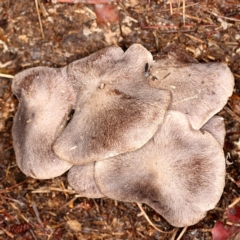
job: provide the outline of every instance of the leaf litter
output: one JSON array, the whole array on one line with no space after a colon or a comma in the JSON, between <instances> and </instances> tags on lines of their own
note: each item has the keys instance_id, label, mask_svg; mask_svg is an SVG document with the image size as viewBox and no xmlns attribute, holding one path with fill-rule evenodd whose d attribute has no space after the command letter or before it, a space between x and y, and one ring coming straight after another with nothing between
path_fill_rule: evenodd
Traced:
<instances>
[{"instance_id":1,"label":"leaf litter","mask_svg":"<svg viewBox=\"0 0 240 240\"><path fill-rule=\"evenodd\" d=\"M93 5L82 3L71 4L67 3L60 3L54 4L48 0L30 1L20 1L3 0L0 4L0 239L160 239L219 239L223 240L228 238L239 231L240 181L240 120L239 104L240 94L240 7L238 0L214 1L185 0L185 7L181 1L176 1L170 4L166 1L161 0L155 1L125 0L115 3L119 12L119 21L99 26L96 21L96 15ZM118 202L110 199L89 199L79 197L68 185L65 175L54 179L41 181L26 177L17 167L12 146L11 132L12 120L17 108L17 101L11 92L11 77L22 70L32 67L38 66L61 67L77 59L87 56L104 47L116 44L126 50L132 43L140 43L154 54L171 42L178 42L194 57L201 62L226 62L231 69L235 77L235 91L225 108L218 114L225 119L227 133L224 148L227 166L226 184L223 195L217 207L208 213L206 217L196 225L183 229L172 228L159 214L143 204L143 210L156 227L171 233L162 233L153 228L148 222L135 203ZM213 229L217 231L219 238L214 238ZM36 8L36 1L38 6L38 12ZM39 24L41 20L42 30Z\"/></svg>"}]
</instances>

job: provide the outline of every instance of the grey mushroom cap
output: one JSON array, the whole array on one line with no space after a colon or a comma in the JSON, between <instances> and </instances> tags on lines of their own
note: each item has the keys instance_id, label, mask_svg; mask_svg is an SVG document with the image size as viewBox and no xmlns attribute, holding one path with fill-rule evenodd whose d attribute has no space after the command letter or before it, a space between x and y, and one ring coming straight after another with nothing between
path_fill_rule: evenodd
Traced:
<instances>
[{"instance_id":1,"label":"grey mushroom cap","mask_svg":"<svg viewBox=\"0 0 240 240\"><path fill-rule=\"evenodd\" d=\"M169 111L162 125L152 139L140 149L95 163L95 180L98 187L105 196L118 200L145 203L154 209L166 219L172 225L178 227L193 225L203 218L208 210L213 209L219 200L223 191L225 176L225 160L222 148L215 138L209 133L195 130L191 127L185 114L175 111Z\"/></svg>"},{"instance_id":2,"label":"grey mushroom cap","mask_svg":"<svg viewBox=\"0 0 240 240\"><path fill-rule=\"evenodd\" d=\"M14 118L12 131L13 141L13 145L15 152L17 164L23 173L34 178L43 179L53 178L62 174L68 170L72 165L71 163L61 160L52 150L52 145L53 143L64 127L67 121L68 114L73 107L76 101L76 96L71 85L66 80L66 76L62 75L61 70L44 67L38 67L26 70L16 75L13 80L12 87L13 92L19 100L19 104L17 112Z\"/></svg>"},{"instance_id":3,"label":"grey mushroom cap","mask_svg":"<svg viewBox=\"0 0 240 240\"><path fill-rule=\"evenodd\" d=\"M55 152L60 158L77 165L93 162L97 159L105 159L123 153L136 150L144 145L154 134L163 120L166 111L170 102L170 92L167 90L157 89L149 86L145 70L147 65L151 66L153 61L151 53L142 46L138 44L134 44L124 53L120 47L109 47L73 63L65 69L69 78L78 93L78 97L75 112L70 122L64 131L55 142L53 148Z\"/></svg>"},{"instance_id":4,"label":"grey mushroom cap","mask_svg":"<svg viewBox=\"0 0 240 240\"><path fill-rule=\"evenodd\" d=\"M194 63L191 57L187 58L186 54L184 55L181 49L181 54L177 52L177 47L167 47L167 48L162 55L158 56L159 59L155 61L151 68L151 77L149 77L150 86L171 91L172 97L171 105L169 109L179 111L183 113L188 117L191 124L194 129L199 129L214 115L222 109L233 92L234 82L234 77L227 65L223 63L210 63L202 64ZM154 76L155 81L152 80Z\"/></svg>"}]
</instances>

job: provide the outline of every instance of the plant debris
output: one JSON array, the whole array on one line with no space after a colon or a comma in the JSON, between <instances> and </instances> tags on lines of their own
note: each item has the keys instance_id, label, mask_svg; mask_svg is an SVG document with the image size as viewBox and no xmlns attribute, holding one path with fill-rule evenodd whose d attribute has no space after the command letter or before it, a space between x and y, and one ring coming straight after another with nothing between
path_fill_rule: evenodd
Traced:
<instances>
[{"instance_id":1,"label":"plant debris","mask_svg":"<svg viewBox=\"0 0 240 240\"><path fill-rule=\"evenodd\" d=\"M19 1L3 0L0 4L0 157L0 239L133 239L181 239L185 240L196 239L212 239L211 231L216 223L220 221L224 225L233 226L240 223L233 223L226 213L226 209L240 197L240 116L239 112L240 80L240 5L238 0L210 0L206 1L194 0L187 0L184 7L182 2L169 4L163 0L124 0L117 3L120 21L102 26L97 25L94 6L82 3L73 4L63 3L52 4L50 0L37 0L40 20L36 9L35 1ZM140 43L153 54L157 53L170 42L178 42L195 58L201 62L223 62L228 64L235 77L235 87L234 94L219 115L224 117L227 133L224 146L227 168L226 183L223 195L217 207L208 213L204 219L195 225L183 230L172 227L152 209L143 204L143 208L150 220L159 228L165 231L174 230L170 233L160 233L148 223L135 203L127 203L119 202L109 199L88 199L79 197L68 185L65 175L54 179L41 181L25 177L17 167L12 146L11 130L13 117L17 109L18 102L11 92L11 77L25 69L37 66L62 67L73 61L84 57L103 48L114 44L126 49L134 43ZM41 19L42 31L39 24ZM240 206L239 200L235 205Z\"/></svg>"}]
</instances>

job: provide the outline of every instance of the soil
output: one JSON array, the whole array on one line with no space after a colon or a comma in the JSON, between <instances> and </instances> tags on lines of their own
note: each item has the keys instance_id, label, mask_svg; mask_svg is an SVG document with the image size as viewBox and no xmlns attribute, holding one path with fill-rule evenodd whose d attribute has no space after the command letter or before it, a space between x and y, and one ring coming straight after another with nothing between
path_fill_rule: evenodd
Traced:
<instances>
[{"instance_id":1,"label":"soil","mask_svg":"<svg viewBox=\"0 0 240 240\"><path fill-rule=\"evenodd\" d=\"M124 0L116 3L120 14L119 21L98 26L93 5L82 3L71 4L67 3L59 3L55 4L46 0L38 0L38 10L35 5L37 1L13 0L0 0L0 74L0 140L0 239L141 239L212 239L211 231L217 221L221 221L227 225L231 225L226 215L226 208L235 201L240 200L240 93L240 4L238 0L186 0L185 8L181 1L170 4L163 0ZM12 145L11 128L14 114L17 109L18 102L11 92L11 86L12 76L25 69L38 66L61 67L110 45L117 45L126 50L132 43L140 43L154 54L171 42L179 43L194 57L200 62L226 62L235 76L235 85L234 94L219 115L224 116L227 132L224 149L227 161L226 185L221 199L215 209L209 212L205 218L196 225L188 227L183 235L179 236L182 230L171 226L158 214L148 206L143 205L144 210L153 223L159 228L170 233L162 233L154 229L148 222L135 203L118 202L110 199L90 199L79 197L74 191L70 189L66 180L66 174L60 177L49 180L36 180L25 176L17 167Z\"/></svg>"}]
</instances>

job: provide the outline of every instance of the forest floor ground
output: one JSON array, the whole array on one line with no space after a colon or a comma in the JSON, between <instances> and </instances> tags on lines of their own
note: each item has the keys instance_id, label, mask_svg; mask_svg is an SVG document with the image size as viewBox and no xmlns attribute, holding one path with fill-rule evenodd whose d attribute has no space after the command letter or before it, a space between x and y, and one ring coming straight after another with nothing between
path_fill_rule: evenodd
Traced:
<instances>
[{"instance_id":1,"label":"forest floor ground","mask_svg":"<svg viewBox=\"0 0 240 240\"><path fill-rule=\"evenodd\" d=\"M171 5L162 0L124 0L117 3L119 14L119 18L116 22L99 26L96 20L96 16L93 5L81 3L74 4L64 3L55 4L49 1L43 0L38 0L38 12L34 1L16 0L1 0L0 5L0 73L5 74L0 76L0 239L118 239L168 239L173 240L178 238L183 240L200 239L212 239L211 231L217 221L222 221L227 227L232 225L226 215L226 209L240 197L240 74L240 4L238 0L186 0L185 6L175 3ZM11 92L11 77L25 69L38 66L61 67L73 61L87 56L105 47L116 44L126 50L132 43L139 43L146 47L152 54L159 52L163 47L172 42L178 43L200 62L226 62L235 76L235 86L234 93L225 107L219 114L224 117L227 131L224 149L227 161L226 185L221 200L215 209L208 212L207 216L197 224L186 229L184 234L180 236L182 229L178 229L171 226L158 214L148 206L143 205L144 210L156 226L172 233L161 233L156 230L148 223L135 203L118 202L110 199L89 199L80 197L67 186L66 175L49 180L36 180L25 176L17 167L12 145L11 130L14 113L17 109L18 102Z\"/></svg>"}]
</instances>

